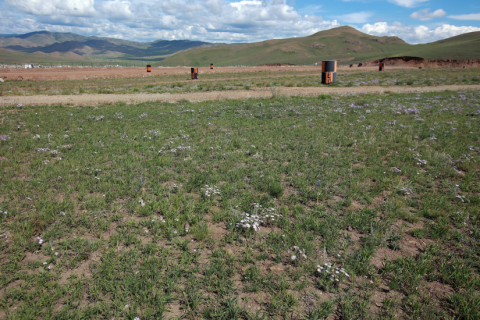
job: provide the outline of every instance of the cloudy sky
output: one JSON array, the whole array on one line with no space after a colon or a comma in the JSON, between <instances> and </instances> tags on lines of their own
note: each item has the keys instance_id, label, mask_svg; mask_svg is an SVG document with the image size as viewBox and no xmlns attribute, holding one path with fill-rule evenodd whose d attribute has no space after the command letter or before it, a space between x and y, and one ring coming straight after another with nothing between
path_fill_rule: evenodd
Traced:
<instances>
[{"instance_id":1,"label":"cloudy sky","mask_svg":"<svg viewBox=\"0 0 480 320\"><path fill-rule=\"evenodd\" d=\"M480 31L480 1L476 0L332 0L328 1L302 0L244 0L238 1L218 0L0 0L0 34L18 34L41 30L48 30L54 32L73 32L78 34L114 37L136 41L150 41L160 39L182 39L232 43L245 42L254 42L269 39L307 36L319 31L343 25L350 25L365 33L381 36L386 35L395 35L412 44L430 42L468 32Z\"/></svg>"}]
</instances>

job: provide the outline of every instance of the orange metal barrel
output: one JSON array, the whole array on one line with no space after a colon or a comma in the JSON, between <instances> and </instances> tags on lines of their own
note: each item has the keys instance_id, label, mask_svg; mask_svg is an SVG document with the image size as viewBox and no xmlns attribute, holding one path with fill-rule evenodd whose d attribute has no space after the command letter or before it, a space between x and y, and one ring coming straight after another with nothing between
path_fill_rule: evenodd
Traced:
<instances>
[{"instance_id":1,"label":"orange metal barrel","mask_svg":"<svg viewBox=\"0 0 480 320\"><path fill-rule=\"evenodd\" d=\"M198 68L191 68L191 79L198 79Z\"/></svg>"}]
</instances>

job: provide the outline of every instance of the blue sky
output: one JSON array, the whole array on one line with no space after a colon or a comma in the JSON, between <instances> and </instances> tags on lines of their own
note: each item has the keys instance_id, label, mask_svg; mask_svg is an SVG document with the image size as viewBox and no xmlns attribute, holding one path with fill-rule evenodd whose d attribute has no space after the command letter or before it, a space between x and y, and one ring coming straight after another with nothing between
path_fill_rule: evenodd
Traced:
<instances>
[{"instance_id":1,"label":"blue sky","mask_svg":"<svg viewBox=\"0 0 480 320\"><path fill-rule=\"evenodd\" d=\"M41 30L48 30L54 32L72 32L80 34L113 37L136 41L150 41L160 39L182 39L232 43L261 41L266 39L308 36L316 32L344 25L350 25L365 33L380 36L397 36L412 44L430 42L468 32L480 31L480 1L459 0L455 1L437 0L338 0L324 1L302 0L155 0L0 0L0 34L24 33Z\"/></svg>"}]
</instances>

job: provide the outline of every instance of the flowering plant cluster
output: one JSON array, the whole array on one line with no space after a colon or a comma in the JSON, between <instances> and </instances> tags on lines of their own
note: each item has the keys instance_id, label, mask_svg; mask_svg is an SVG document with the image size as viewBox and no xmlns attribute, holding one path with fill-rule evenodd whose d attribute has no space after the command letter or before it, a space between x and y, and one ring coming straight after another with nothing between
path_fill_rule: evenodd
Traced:
<instances>
[{"instance_id":1,"label":"flowering plant cluster","mask_svg":"<svg viewBox=\"0 0 480 320\"><path fill-rule=\"evenodd\" d=\"M220 191L217 186L209 187L209 185L205 185L206 190L204 195L206 196L204 197L210 198L211 196L220 195Z\"/></svg>"},{"instance_id":2,"label":"flowering plant cluster","mask_svg":"<svg viewBox=\"0 0 480 320\"><path fill-rule=\"evenodd\" d=\"M236 227L246 229L253 229L254 231L258 231L260 227L260 226L264 221L260 219L261 218L257 215L251 215L247 213L241 213L241 216L242 220L236 224Z\"/></svg>"},{"instance_id":3,"label":"flowering plant cluster","mask_svg":"<svg viewBox=\"0 0 480 320\"><path fill-rule=\"evenodd\" d=\"M289 250L288 249L288 253L293 253L291 257L289 258L293 261L296 261L301 258L305 260L307 259L306 251L305 249L301 249L297 246L293 246L292 250L294 251L292 252Z\"/></svg>"},{"instance_id":4,"label":"flowering plant cluster","mask_svg":"<svg viewBox=\"0 0 480 320\"><path fill-rule=\"evenodd\" d=\"M409 195L413 193L413 192L411 188L403 187L400 189L401 190L399 191L405 195Z\"/></svg>"},{"instance_id":5,"label":"flowering plant cluster","mask_svg":"<svg viewBox=\"0 0 480 320\"><path fill-rule=\"evenodd\" d=\"M349 278L350 276L345 270L344 268L340 267L334 267L329 261L323 265L317 265L317 269L316 272L320 279L321 285L325 288L332 286L338 287L338 286L345 278Z\"/></svg>"},{"instance_id":6,"label":"flowering plant cluster","mask_svg":"<svg viewBox=\"0 0 480 320\"><path fill-rule=\"evenodd\" d=\"M143 176L136 175L134 179L135 187L135 191L138 192L144 185L147 181L147 178ZM137 185L138 182L138 187Z\"/></svg>"},{"instance_id":7,"label":"flowering plant cluster","mask_svg":"<svg viewBox=\"0 0 480 320\"><path fill-rule=\"evenodd\" d=\"M254 207L252 214L244 213L240 213L241 221L236 224L236 227L246 229L253 229L254 231L258 231L261 224L266 225L271 222L275 221L276 218L282 217L282 215L276 213L274 208L264 208L255 202Z\"/></svg>"}]
</instances>

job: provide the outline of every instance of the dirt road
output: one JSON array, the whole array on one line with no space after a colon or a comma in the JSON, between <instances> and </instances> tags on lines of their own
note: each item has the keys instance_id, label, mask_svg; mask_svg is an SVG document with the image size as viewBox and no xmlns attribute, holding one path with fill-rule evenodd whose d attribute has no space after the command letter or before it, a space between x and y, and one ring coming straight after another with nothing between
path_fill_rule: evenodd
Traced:
<instances>
[{"instance_id":1,"label":"dirt road","mask_svg":"<svg viewBox=\"0 0 480 320\"><path fill-rule=\"evenodd\" d=\"M376 86L354 87L290 87L256 88L252 90L216 91L174 94L165 93L155 94L97 94L63 95L47 96L43 95L33 96L4 96L0 97L0 106L8 106L21 104L24 105L56 105L60 104L75 105L95 105L99 104L123 102L128 103L136 103L148 101L166 101L170 102L189 101L223 100L234 99L263 98L269 98L273 95L282 96L316 96L320 94L329 94L340 95L352 93L379 93L392 92L397 93L436 92L448 90L456 91L475 90L480 90L480 85L446 85L442 86L420 87L398 86L384 87Z\"/></svg>"},{"instance_id":2,"label":"dirt road","mask_svg":"<svg viewBox=\"0 0 480 320\"><path fill-rule=\"evenodd\" d=\"M70 67L65 68L10 69L0 69L0 77L9 80L37 81L46 80L76 80L116 78L128 78L177 75L184 75L187 80L190 76L190 67L152 67L152 72L147 73L146 68L134 67L125 68L121 67L98 68L92 67L86 67L82 68L78 67L70 68ZM305 74L307 72L321 72L321 65L316 66L264 66L242 67L215 67L213 70L206 67L199 68L200 77L204 74L228 74L230 79L233 75L245 73L260 72L277 72L281 75L286 72L291 73ZM350 68L347 66L339 66L338 72L358 72L373 71L378 72L378 67L359 67ZM418 69L416 68L392 67L388 69Z\"/></svg>"}]
</instances>

